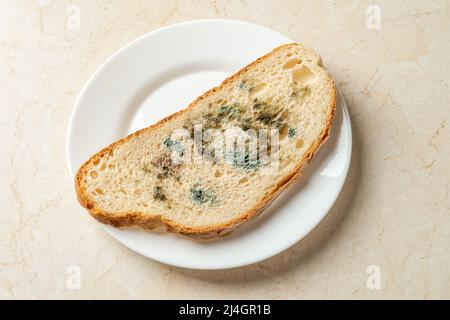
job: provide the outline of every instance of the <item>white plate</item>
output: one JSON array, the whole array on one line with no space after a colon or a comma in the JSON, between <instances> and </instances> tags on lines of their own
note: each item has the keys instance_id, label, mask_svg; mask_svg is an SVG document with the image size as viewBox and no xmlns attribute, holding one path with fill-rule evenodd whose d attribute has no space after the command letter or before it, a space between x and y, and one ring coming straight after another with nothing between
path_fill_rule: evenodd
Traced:
<instances>
[{"instance_id":1,"label":"white plate","mask_svg":"<svg viewBox=\"0 0 450 320\"><path fill-rule=\"evenodd\" d=\"M83 89L77 101L70 120L67 144L68 167L73 176L80 165L91 155L112 142L136 130L149 125L166 116L185 107L195 98L211 87L217 85L226 77L279 45L294 41L265 27L248 23L228 20L202 20L177 24L148 33L122 48L105 62L95 73ZM238 229L230 235L217 241L199 242L181 236L137 230L121 230L108 226L104 226L107 232L127 247L149 258L175 266L198 269L222 269L242 266L258 262L279 253L296 243L311 231L325 216L340 192L348 170L351 154L351 126L344 100L339 93L337 113L331 138L313 160L304 177L283 195L259 218Z\"/></svg>"}]
</instances>

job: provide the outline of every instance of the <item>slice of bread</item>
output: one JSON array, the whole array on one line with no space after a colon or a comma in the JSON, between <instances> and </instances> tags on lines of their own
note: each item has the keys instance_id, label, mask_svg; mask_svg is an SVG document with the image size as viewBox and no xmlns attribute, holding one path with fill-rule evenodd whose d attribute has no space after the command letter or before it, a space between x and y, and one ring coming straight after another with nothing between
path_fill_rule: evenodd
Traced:
<instances>
[{"instance_id":1,"label":"slice of bread","mask_svg":"<svg viewBox=\"0 0 450 320\"><path fill-rule=\"evenodd\" d=\"M329 136L336 105L336 91L334 82L322 65L320 58L314 51L296 43L292 43L277 48L247 66L198 98L185 109L170 116L149 127L136 132L110 145L93 156L77 170L75 185L78 201L100 222L118 227L137 226L147 229L163 227L170 231L198 238L213 238L226 234L237 226L257 216L284 190L300 176L306 165ZM244 152L243 161L235 161L241 154L234 153L235 158L227 158L228 151L223 154L217 153L217 159L224 157L226 161L179 161L174 155L181 156L199 154L209 146L206 142L187 144L198 137L193 128L202 124L203 129L214 128L223 133L228 129L237 127L247 130L269 129L278 133L278 148L267 146L272 162L262 161L256 156L249 157L247 149L238 149ZM172 133L184 128L188 135L176 141ZM269 136L268 141L277 141L276 136Z\"/></svg>"}]
</instances>

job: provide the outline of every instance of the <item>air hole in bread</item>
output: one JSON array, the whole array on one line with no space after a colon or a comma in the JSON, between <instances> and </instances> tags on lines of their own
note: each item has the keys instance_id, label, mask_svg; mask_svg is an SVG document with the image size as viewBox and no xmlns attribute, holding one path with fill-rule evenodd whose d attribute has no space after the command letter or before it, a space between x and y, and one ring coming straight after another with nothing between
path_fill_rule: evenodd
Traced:
<instances>
[{"instance_id":1,"label":"air hole in bread","mask_svg":"<svg viewBox=\"0 0 450 320\"><path fill-rule=\"evenodd\" d=\"M92 171L91 170L90 175L93 179L96 179L98 177L98 173L96 171Z\"/></svg>"},{"instance_id":2,"label":"air hole in bread","mask_svg":"<svg viewBox=\"0 0 450 320\"><path fill-rule=\"evenodd\" d=\"M280 130L279 135L279 139L281 140L285 139L288 133L288 126L284 125L286 126L283 126Z\"/></svg>"},{"instance_id":3,"label":"air hole in bread","mask_svg":"<svg viewBox=\"0 0 450 320\"><path fill-rule=\"evenodd\" d=\"M302 140L301 138L297 140L296 143L296 148L299 149L302 147L303 147L304 143L303 138Z\"/></svg>"},{"instance_id":4,"label":"air hole in bread","mask_svg":"<svg viewBox=\"0 0 450 320\"><path fill-rule=\"evenodd\" d=\"M305 66L301 66L300 68L296 68L292 70L292 80L295 81L304 83L309 81L314 75L309 68Z\"/></svg>"},{"instance_id":5,"label":"air hole in bread","mask_svg":"<svg viewBox=\"0 0 450 320\"><path fill-rule=\"evenodd\" d=\"M214 177L221 177L222 176L222 172L220 170L216 170L214 175L216 176Z\"/></svg>"},{"instance_id":6,"label":"air hole in bread","mask_svg":"<svg viewBox=\"0 0 450 320\"><path fill-rule=\"evenodd\" d=\"M249 179L247 177L243 177L245 178L241 178L239 181L239 184L243 184L247 182L248 182Z\"/></svg>"},{"instance_id":7,"label":"air hole in bread","mask_svg":"<svg viewBox=\"0 0 450 320\"><path fill-rule=\"evenodd\" d=\"M125 195L127 195L127 193L122 187L119 191Z\"/></svg>"},{"instance_id":8,"label":"air hole in bread","mask_svg":"<svg viewBox=\"0 0 450 320\"><path fill-rule=\"evenodd\" d=\"M104 191L100 188L96 188L95 190L97 194L102 195L104 195Z\"/></svg>"},{"instance_id":9,"label":"air hole in bread","mask_svg":"<svg viewBox=\"0 0 450 320\"><path fill-rule=\"evenodd\" d=\"M298 64L301 63L301 60L297 58L294 58L290 60L283 65L283 69L291 69Z\"/></svg>"},{"instance_id":10,"label":"air hole in bread","mask_svg":"<svg viewBox=\"0 0 450 320\"><path fill-rule=\"evenodd\" d=\"M113 164L109 164L108 167L110 169L114 168L114 165Z\"/></svg>"},{"instance_id":11,"label":"air hole in bread","mask_svg":"<svg viewBox=\"0 0 450 320\"><path fill-rule=\"evenodd\" d=\"M256 95L262 91L266 86L266 83L261 83L253 87L249 90L251 98L252 97Z\"/></svg>"},{"instance_id":12,"label":"air hole in bread","mask_svg":"<svg viewBox=\"0 0 450 320\"><path fill-rule=\"evenodd\" d=\"M96 166L98 166L100 164L100 160L98 159L97 159L92 163Z\"/></svg>"},{"instance_id":13,"label":"air hole in bread","mask_svg":"<svg viewBox=\"0 0 450 320\"><path fill-rule=\"evenodd\" d=\"M106 164L104 163L103 162L100 168L101 171L102 169L102 171L106 169Z\"/></svg>"}]
</instances>

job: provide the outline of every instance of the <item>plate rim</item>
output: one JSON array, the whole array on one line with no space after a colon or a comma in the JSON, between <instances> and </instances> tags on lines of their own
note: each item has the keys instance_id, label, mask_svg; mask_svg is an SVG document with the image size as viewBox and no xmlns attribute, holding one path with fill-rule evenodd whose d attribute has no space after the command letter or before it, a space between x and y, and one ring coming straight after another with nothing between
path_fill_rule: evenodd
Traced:
<instances>
[{"instance_id":1,"label":"plate rim","mask_svg":"<svg viewBox=\"0 0 450 320\"><path fill-rule=\"evenodd\" d=\"M286 242L281 249L274 250L263 255L259 255L244 261L240 260L235 263L222 263L220 265L197 265L189 261L180 263L158 257L151 256L141 248L132 247L127 244L111 230L111 226L100 224L103 229L112 237L122 245L131 250L145 257L163 264L187 269L206 270L219 270L232 269L250 265L260 262L275 256L285 251L303 239L323 221L338 198L341 192L348 175L349 168L351 163L353 146L351 121L345 100L340 90L336 87L336 93L337 103L342 110L342 121L347 123L348 129L345 134L345 138L348 142L345 166L343 170L343 177L331 198L333 199L327 207L323 214L317 216L307 229L305 229L290 241ZM75 115L79 106L85 95L87 90L106 66L124 51L146 38L173 28L181 27L192 24L216 22L229 23L240 23L260 28L272 33L275 33L294 42L295 41L273 29L257 24L245 21L230 19L200 19L180 22L159 28L143 34L123 45L112 54L104 61L98 65L93 73L88 79L78 95L73 106L69 119L66 138L66 160L70 176L74 181L76 169L71 163L71 154L69 146L73 129Z\"/></svg>"}]
</instances>

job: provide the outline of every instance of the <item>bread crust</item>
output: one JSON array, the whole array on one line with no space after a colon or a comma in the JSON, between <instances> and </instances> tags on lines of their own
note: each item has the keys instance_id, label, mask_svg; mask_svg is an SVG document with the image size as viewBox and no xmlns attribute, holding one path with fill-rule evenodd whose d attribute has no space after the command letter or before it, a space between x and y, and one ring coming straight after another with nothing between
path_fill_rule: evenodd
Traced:
<instances>
[{"instance_id":1,"label":"bread crust","mask_svg":"<svg viewBox=\"0 0 450 320\"><path fill-rule=\"evenodd\" d=\"M87 169L93 162L102 158L117 147L123 144L134 137L155 129L174 118L180 116L189 109L194 108L198 102L220 90L228 83L234 80L254 66L283 49L290 46L297 45L297 43L288 43L277 48L254 61L223 81L220 85L209 90L189 104L187 108L172 114L150 126L135 132L111 144L88 159L78 170L74 180L77 197L80 204L96 219L102 223L118 227L126 227L137 226L149 230L161 227L165 227L168 232L176 233L198 239L211 239L226 235L242 224L260 215L279 195L300 178L305 168L321 146L326 142L330 135L336 107L336 90L335 83L331 80L333 91L330 101L324 129L317 139L305 153L293 170L270 190L266 194L253 208L225 223L207 226L197 227L186 226L166 218L159 213L127 212L116 213L104 211L96 206L95 202L88 197L82 182L83 178L87 173Z\"/></svg>"}]
</instances>

